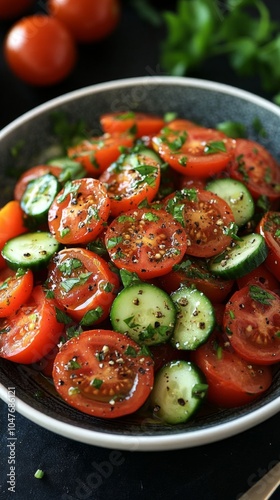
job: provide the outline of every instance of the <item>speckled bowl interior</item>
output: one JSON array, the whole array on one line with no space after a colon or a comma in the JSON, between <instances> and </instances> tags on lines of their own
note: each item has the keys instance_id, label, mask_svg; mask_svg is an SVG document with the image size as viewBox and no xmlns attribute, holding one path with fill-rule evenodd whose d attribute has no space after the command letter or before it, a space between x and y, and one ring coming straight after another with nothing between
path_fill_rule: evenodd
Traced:
<instances>
[{"instance_id":1,"label":"speckled bowl interior","mask_svg":"<svg viewBox=\"0 0 280 500\"><path fill-rule=\"evenodd\" d=\"M15 181L12 174L23 168L27 168L37 163L42 151L56 143L57 139L52 132L50 115L55 111L63 111L72 123L81 120L86 123L87 129L94 133L99 131L98 117L103 113L111 111L136 110L158 114L163 114L171 111L206 126L213 126L222 121L231 120L241 122L246 126L249 137L263 143L279 161L280 159L279 135L280 123L280 109L268 101L244 91L228 86L212 82L185 78L161 77L144 77L106 83L82 89L55 99L34 109L16 120L0 132L0 180L2 203L11 197L12 187ZM172 449L195 446L219 440L241 432L265 420L280 410L280 376L276 371L271 389L258 401L244 407L232 410L220 410L208 408L201 411L195 419L183 425L172 426L155 423L142 412L135 416L106 421L85 415L71 408L59 398L50 382L41 375L35 367L21 366L0 358L0 395L3 400L8 401L8 387L15 387L16 397L16 409L32 421L52 431L78 441L109 448L116 448L134 451ZM259 136L254 126L256 120L261 122L266 132L266 137ZM16 146L20 146L20 153L15 158L11 152Z\"/></svg>"}]
</instances>

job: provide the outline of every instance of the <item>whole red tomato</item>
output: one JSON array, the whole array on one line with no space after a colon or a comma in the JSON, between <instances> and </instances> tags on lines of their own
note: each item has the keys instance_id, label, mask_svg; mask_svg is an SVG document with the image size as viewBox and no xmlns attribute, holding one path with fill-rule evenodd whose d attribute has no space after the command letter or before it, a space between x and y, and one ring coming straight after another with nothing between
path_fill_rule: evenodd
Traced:
<instances>
[{"instance_id":1,"label":"whole red tomato","mask_svg":"<svg viewBox=\"0 0 280 500\"><path fill-rule=\"evenodd\" d=\"M35 0L0 0L0 20L6 20L15 18L25 13L35 2Z\"/></svg>"},{"instance_id":2,"label":"whole red tomato","mask_svg":"<svg viewBox=\"0 0 280 500\"><path fill-rule=\"evenodd\" d=\"M77 41L83 43L88 43L96 41L106 37L114 30L118 23L120 18L120 4L119 0L71 0L49 0L48 3L49 12L57 19L64 23Z\"/></svg>"},{"instance_id":3,"label":"whole red tomato","mask_svg":"<svg viewBox=\"0 0 280 500\"><path fill-rule=\"evenodd\" d=\"M4 43L4 52L6 60L12 71L21 79L30 84L43 86L44 85L51 85L60 81L68 75L74 67L76 60L76 49L75 42L65 26L58 20L52 17L41 15L34 15L23 18L14 24L8 33Z\"/></svg>"}]
</instances>

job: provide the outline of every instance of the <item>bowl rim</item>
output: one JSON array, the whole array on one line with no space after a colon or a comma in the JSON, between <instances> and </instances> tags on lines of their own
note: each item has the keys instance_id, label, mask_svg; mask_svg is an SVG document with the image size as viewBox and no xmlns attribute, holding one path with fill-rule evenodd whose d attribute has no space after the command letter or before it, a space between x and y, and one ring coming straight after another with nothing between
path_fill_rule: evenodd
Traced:
<instances>
[{"instance_id":1,"label":"bowl rim","mask_svg":"<svg viewBox=\"0 0 280 500\"><path fill-rule=\"evenodd\" d=\"M259 424L276 414L280 408L280 397L246 414L229 421L199 430L152 436L148 435L122 435L106 432L99 432L79 427L63 422L43 413L16 397L16 411L34 423L54 433L79 442L111 449L115 448L130 451L159 451L186 448L212 443L233 436ZM13 130L43 113L49 112L53 108L69 102L74 99L80 98L108 90L118 89L138 85L174 85L214 91L243 99L271 112L280 117L280 107L262 97L242 89L229 85L212 81L186 77L152 76L146 76L114 80L88 86L61 95L45 102L24 113L0 130L0 141ZM8 404L8 389L0 382L0 398Z\"/></svg>"}]
</instances>

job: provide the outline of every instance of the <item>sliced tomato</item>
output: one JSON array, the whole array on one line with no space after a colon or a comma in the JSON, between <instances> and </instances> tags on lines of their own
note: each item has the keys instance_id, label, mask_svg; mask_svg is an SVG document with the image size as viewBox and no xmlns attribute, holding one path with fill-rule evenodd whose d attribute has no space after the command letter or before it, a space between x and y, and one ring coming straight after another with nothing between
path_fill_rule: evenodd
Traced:
<instances>
[{"instance_id":1,"label":"sliced tomato","mask_svg":"<svg viewBox=\"0 0 280 500\"><path fill-rule=\"evenodd\" d=\"M272 382L272 374L271 367L255 365L249 364L236 353L230 346L228 341L222 333L215 331L211 336L207 342L191 353L191 358L199 367L205 375L208 385L207 398L209 402L222 407L232 408L241 406L249 403L260 397L270 386Z\"/></svg>"},{"instance_id":2,"label":"sliced tomato","mask_svg":"<svg viewBox=\"0 0 280 500\"><path fill-rule=\"evenodd\" d=\"M256 285L260 285L279 294L280 292L280 283L270 271L266 268L265 264L262 264L256 268L252 271L246 275L242 277L237 279L237 283L239 288L240 289L249 284Z\"/></svg>"},{"instance_id":3,"label":"sliced tomato","mask_svg":"<svg viewBox=\"0 0 280 500\"><path fill-rule=\"evenodd\" d=\"M280 169L279 165L275 159L264 146L254 141L243 139L236 139L236 148L234 154L234 159L231 164L230 169L230 176L244 183L248 188L254 199L265 196L272 202L280 199Z\"/></svg>"},{"instance_id":4,"label":"sliced tomato","mask_svg":"<svg viewBox=\"0 0 280 500\"><path fill-rule=\"evenodd\" d=\"M84 140L75 146L68 148L68 156L82 165L90 176L96 178L100 176L102 172L108 168L114 161L116 161L120 154L120 149L123 147L127 148L133 146L133 136L126 134L117 134L108 134L98 137L94 137L89 140Z\"/></svg>"},{"instance_id":5,"label":"sliced tomato","mask_svg":"<svg viewBox=\"0 0 280 500\"><path fill-rule=\"evenodd\" d=\"M8 268L4 268L0 273L0 316L1 318L9 316L16 311L20 306L26 302L31 294L33 287L33 274L31 270L22 270L20 269L16 272Z\"/></svg>"},{"instance_id":6,"label":"sliced tomato","mask_svg":"<svg viewBox=\"0 0 280 500\"><path fill-rule=\"evenodd\" d=\"M15 186L14 193L14 199L20 201L24 193L29 182L42 176L46 174L50 173L57 177L61 174L61 168L59 167L48 165L39 165L30 168L23 173L18 180Z\"/></svg>"},{"instance_id":7,"label":"sliced tomato","mask_svg":"<svg viewBox=\"0 0 280 500\"><path fill-rule=\"evenodd\" d=\"M202 190L198 188L192 188L177 191L165 199L165 204L167 211L171 213L184 227L187 237L187 254L196 257L203 257L207 258L221 253L231 243L230 228L234 221L234 216L230 207L224 200L209 191Z\"/></svg>"},{"instance_id":8,"label":"sliced tomato","mask_svg":"<svg viewBox=\"0 0 280 500\"><path fill-rule=\"evenodd\" d=\"M280 361L280 297L275 293L264 288L259 285L248 285L234 293L226 305L223 324L224 324L224 329L232 346L237 353L248 362L264 365L274 364Z\"/></svg>"},{"instance_id":9,"label":"sliced tomato","mask_svg":"<svg viewBox=\"0 0 280 500\"><path fill-rule=\"evenodd\" d=\"M13 200L8 202L5 206L0 209L0 251L2 250L6 242L10 239L23 233L27 232L27 228L25 225L24 213L20 206L20 204L17 200ZM0 257L0 269L5 268L6 264L1 254Z\"/></svg>"},{"instance_id":10,"label":"sliced tomato","mask_svg":"<svg viewBox=\"0 0 280 500\"><path fill-rule=\"evenodd\" d=\"M107 317L119 286L119 279L117 274L111 270L107 262L96 254L88 250L81 248L68 248L60 251L54 258L49 266L48 279L48 286L53 292L54 296L58 303L67 313L72 318L77 321L82 321L85 326L99 323Z\"/></svg>"},{"instance_id":11,"label":"sliced tomato","mask_svg":"<svg viewBox=\"0 0 280 500\"><path fill-rule=\"evenodd\" d=\"M55 301L47 298L41 285L37 285L33 290L31 295L25 304L24 304L13 314L7 318L1 320L0 325L1 336L0 337L0 356L15 362L26 364L34 363L48 354L59 341L64 329L63 325L59 323L56 317Z\"/></svg>"},{"instance_id":12,"label":"sliced tomato","mask_svg":"<svg viewBox=\"0 0 280 500\"><path fill-rule=\"evenodd\" d=\"M139 345L124 335L108 330L101 330L84 331L80 336L73 338L63 345L54 362L53 379L57 391L68 404L85 413L96 417L115 418L135 412L145 403L153 387L154 375L153 362L150 356L143 354Z\"/></svg>"},{"instance_id":13,"label":"sliced tomato","mask_svg":"<svg viewBox=\"0 0 280 500\"><path fill-rule=\"evenodd\" d=\"M228 296L234 285L234 280L225 280L210 273L208 269L206 260L190 258L187 254L180 263L174 266L171 272L159 278L158 279L159 286L165 290L169 294L175 291L182 285L189 286L193 285L207 296L211 302L216 303L223 302Z\"/></svg>"},{"instance_id":14,"label":"sliced tomato","mask_svg":"<svg viewBox=\"0 0 280 500\"><path fill-rule=\"evenodd\" d=\"M140 151L139 153L133 153L126 155L122 155L118 161L114 163L100 175L99 179L106 187L110 200L111 214L114 218L122 212L138 207L141 202L145 200L149 203L155 198L159 188L160 182L160 163Z\"/></svg>"},{"instance_id":15,"label":"sliced tomato","mask_svg":"<svg viewBox=\"0 0 280 500\"><path fill-rule=\"evenodd\" d=\"M268 248L268 255L265 262L266 266L273 275L280 281L280 212L268 211L263 217L260 222L257 229L258 231L264 238Z\"/></svg>"},{"instance_id":16,"label":"sliced tomato","mask_svg":"<svg viewBox=\"0 0 280 500\"><path fill-rule=\"evenodd\" d=\"M127 211L112 221L106 232L105 239L105 243L110 257L118 268L123 268L129 271L137 273L139 277L149 279L165 274L171 270L174 265L181 261L185 253L187 246L186 235L181 225L169 214L163 210L147 209L139 209Z\"/></svg>"},{"instance_id":17,"label":"sliced tomato","mask_svg":"<svg viewBox=\"0 0 280 500\"><path fill-rule=\"evenodd\" d=\"M85 244L93 240L102 230L110 214L110 201L105 188L99 180L90 178L85 178L68 182L56 197L49 210L48 217L49 230L55 237L60 242L64 244Z\"/></svg>"},{"instance_id":18,"label":"sliced tomato","mask_svg":"<svg viewBox=\"0 0 280 500\"><path fill-rule=\"evenodd\" d=\"M235 140L229 138L223 133L214 129L210 129L196 126L190 128L182 129L179 126L178 129L168 126L163 128L159 134L153 138L153 144L154 148L160 155L164 161L177 171L184 175L205 178L218 173L226 167L232 158L235 147Z\"/></svg>"},{"instance_id":19,"label":"sliced tomato","mask_svg":"<svg viewBox=\"0 0 280 500\"><path fill-rule=\"evenodd\" d=\"M164 125L164 121L162 117L140 112L134 112L129 110L127 111L103 114L100 118L100 121L103 131L107 133L119 133L130 132L138 138L145 136L150 136L159 132Z\"/></svg>"}]
</instances>

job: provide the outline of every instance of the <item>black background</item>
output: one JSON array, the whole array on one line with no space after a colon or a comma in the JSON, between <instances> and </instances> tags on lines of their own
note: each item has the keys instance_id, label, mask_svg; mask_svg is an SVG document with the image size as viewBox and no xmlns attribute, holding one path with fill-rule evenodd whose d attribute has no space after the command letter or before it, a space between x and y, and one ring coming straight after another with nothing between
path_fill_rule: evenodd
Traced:
<instances>
[{"instance_id":1,"label":"black background","mask_svg":"<svg viewBox=\"0 0 280 500\"><path fill-rule=\"evenodd\" d=\"M32 423L16 413L16 483L15 494L7 491L8 454L6 430L7 426L7 406L1 402L1 445L0 468L1 498L6 499L26 500L31 498L36 500L81 499L156 499L163 498L188 499L235 500L251 486L280 459L280 416L276 415L264 423L237 436L212 444L190 449L166 452L130 452L105 449L78 443L54 434ZM164 34L164 27L156 28L140 19L128 1L123 3L123 11L121 21L116 31L108 38L98 44L80 47L77 66L69 78L60 84L47 88L37 88L26 85L13 76L0 55L0 128L30 109L52 98L69 91L96 83L128 77L164 74L159 64L159 44ZM221 59L209 62L190 76L231 84L271 99L270 95L264 93L257 78L239 79L229 68L226 60ZM280 21L280 4L278 0L267 2L275 20ZM11 23L0 22L0 35L2 41ZM42 480L34 479L34 473L39 467L46 472ZM153 2L160 7L173 6L174 2ZM34 10L45 10L41 0ZM280 494L274 493L273 498L280 498Z\"/></svg>"}]
</instances>

